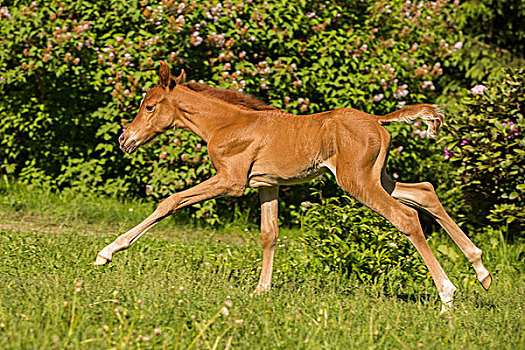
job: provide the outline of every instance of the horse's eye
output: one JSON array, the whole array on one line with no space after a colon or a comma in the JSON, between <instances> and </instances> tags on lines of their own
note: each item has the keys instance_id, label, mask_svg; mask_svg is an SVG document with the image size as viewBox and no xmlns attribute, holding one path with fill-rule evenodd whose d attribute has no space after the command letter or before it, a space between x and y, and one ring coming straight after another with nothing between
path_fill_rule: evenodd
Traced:
<instances>
[{"instance_id":1,"label":"horse's eye","mask_svg":"<svg viewBox=\"0 0 525 350\"><path fill-rule=\"evenodd\" d=\"M147 106L145 107L148 112L152 112L154 108L154 106Z\"/></svg>"}]
</instances>

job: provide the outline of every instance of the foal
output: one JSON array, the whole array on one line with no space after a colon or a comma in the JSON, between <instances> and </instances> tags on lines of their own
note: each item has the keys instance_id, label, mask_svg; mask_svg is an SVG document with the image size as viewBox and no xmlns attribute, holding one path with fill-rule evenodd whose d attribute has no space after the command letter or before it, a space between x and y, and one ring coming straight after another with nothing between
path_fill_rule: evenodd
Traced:
<instances>
[{"instance_id":1,"label":"foal","mask_svg":"<svg viewBox=\"0 0 525 350\"><path fill-rule=\"evenodd\" d=\"M169 67L161 60L159 84L148 91L134 120L119 138L121 149L130 154L160 134L170 129L183 129L192 131L207 143L210 160L217 171L216 175L192 188L172 195L158 205L157 209L141 223L115 240L98 253L95 264L102 265L110 262L115 252L126 249L162 219L187 206L219 196L242 196L246 187L258 188L261 205L261 232L263 252L263 265L256 293L270 290L275 245L278 237L278 190L280 185L289 185L308 181L328 171L333 173L339 185L352 196L387 219L411 241L421 255L431 274L445 309L451 305L456 288L451 282L434 256L423 234L415 207L426 211L444 228L471 263L483 287L488 290L491 283L490 273L482 264L482 251L476 247L444 210L430 183L426 182L412 184L395 182L386 174L385 168L391 136L381 124L386 122L423 120L428 126L428 136L435 137L445 118L436 106L425 104L409 106L385 116L375 116L353 109L345 108L307 116L297 116L281 111L245 94L193 83L185 83L184 70L179 77L171 76Z\"/></svg>"}]
</instances>

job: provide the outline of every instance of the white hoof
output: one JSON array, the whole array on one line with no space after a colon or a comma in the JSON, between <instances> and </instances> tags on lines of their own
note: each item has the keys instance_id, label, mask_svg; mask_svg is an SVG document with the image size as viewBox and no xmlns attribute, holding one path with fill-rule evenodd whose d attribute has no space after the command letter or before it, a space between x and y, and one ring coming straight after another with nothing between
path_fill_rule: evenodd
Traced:
<instances>
[{"instance_id":1,"label":"white hoof","mask_svg":"<svg viewBox=\"0 0 525 350\"><path fill-rule=\"evenodd\" d=\"M455 290L456 292L456 288L449 279L445 279L444 281L443 279L443 291L439 293L442 303L441 315L442 314L448 312L452 307L454 296Z\"/></svg>"},{"instance_id":2,"label":"white hoof","mask_svg":"<svg viewBox=\"0 0 525 350\"><path fill-rule=\"evenodd\" d=\"M449 312L452 308L453 304L453 302L451 301L447 303L448 304L442 303L441 311L440 314L445 314Z\"/></svg>"},{"instance_id":3,"label":"white hoof","mask_svg":"<svg viewBox=\"0 0 525 350\"><path fill-rule=\"evenodd\" d=\"M255 295L259 295L270 291L271 288L270 285L258 285L258 286L254 293Z\"/></svg>"},{"instance_id":4,"label":"white hoof","mask_svg":"<svg viewBox=\"0 0 525 350\"><path fill-rule=\"evenodd\" d=\"M95 259L94 265L104 265L109 264L111 260L108 259L100 255L97 255L96 260Z\"/></svg>"}]
</instances>

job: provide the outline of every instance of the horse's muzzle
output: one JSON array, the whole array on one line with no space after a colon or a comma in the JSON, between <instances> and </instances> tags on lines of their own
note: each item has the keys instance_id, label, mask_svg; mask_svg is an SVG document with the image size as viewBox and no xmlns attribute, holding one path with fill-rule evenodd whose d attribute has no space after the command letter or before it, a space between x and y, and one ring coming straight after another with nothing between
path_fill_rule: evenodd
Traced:
<instances>
[{"instance_id":1,"label":"horse's muzzle","mask_svg":"<svg viewBox=\"0 0 525 350\"><path fill-rule=\"evenodd\" d=\"M125 152L129 154L133 153L138 147L136 140L137 139L132 137L130 138L125 132L120 135L119 139L120 149Z\"/></svg>"}]
</instances>

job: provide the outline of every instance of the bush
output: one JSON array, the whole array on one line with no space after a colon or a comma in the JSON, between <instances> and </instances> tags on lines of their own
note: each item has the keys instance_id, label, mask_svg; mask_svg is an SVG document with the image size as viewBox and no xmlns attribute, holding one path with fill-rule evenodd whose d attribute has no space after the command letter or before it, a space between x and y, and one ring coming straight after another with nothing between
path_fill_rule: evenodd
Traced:
<instances>
[{"instance_id":1,"label":"bush","mask_svg":"<svg viewBox=\"0 0 525 350\"><path fill-rule=\"evenodd\" d=\"M133 157L124 156L118 149L117 136L132 119L144 92L157 81L155 70L160 59L167 60L175 71L184 68L190 78L226 88L241 89L292 113L309 113L344 107L354 107L371 113L384 114L407 104L434 101L438 93L435 87L447 61L460 56L462 46L454 23L449 21L457 7L448 2L414 4L404 1L349 1L345 2L267 1L196 2L167 0L151 6L145 1L49 1L40 4L15 1L0 12L0 43L4 48L0 53L0 171L26 181L57 189L72 187L80 190L121 196L148 195L156 200L189 187L212 175L214 171L206 158L206 146L196 137L185 132L168 133L157 140L158 145L139 150ZM414 135L408 126L394 125L390 127L404 148L401 161L392 165L408 178L418 178L427 172L434 146ZM196 208L194 214L216 223L220 208L230 216L231 202L221 200L224 205L214 206L212 201ZM307 197L306 186L284 191L285 196L295 201ZM245 200L242 208L250 208Z\"/></svg>"},{"instance_id":2,"label":"bush","mask_svg":"<svg viewBox=\"0 0 525 350\"><path fill-rule=\"evenodd\" d=\"M465 199L464 214L469 221L481 225L509 225L510 234L523 236L523 226L525 222L525 140L523 136L525 129L525 68L517 71L508 71L503 79L492 81L484 85L478 85L462 93L457 103L450 108L451 112L448 120L447 133L443 140L446 145L444 156L457 170L456 180L457 190Z\"/></svg>"},{"instance_id":3,"label":"bush","mask_svg":"<svg viewBox=\"0 0 525 350\"><path fill-rule=\"evenodd\" d=\"M382 276L387 275L389 279L393 279L402 284L410 280L420 281L428 277L428 271L412 245L400 232L381 216L363 206L354 199L346 195L328 198L321 197L320 203L303 203L302 208L304 213L302 219L302 239L311 254L321 262L325 269L340 271L350 274L355 274L362 281L375 281Z\"/></svg>"},{"instance_id":4,"label":"bush","mask_svg":"<svg viewBox=\"0 0 525 350\"><path fill-rule=\"evenodd\" d=\"M525 2L518 0L465 0L465 1L454 1L458 7L454 17L457 29L462 35L463 46L461 55L445 62L445 73L446 79L442 80L445 94L453 94L459 90L493 78L503 78L502 70L509 67L518 68L525 65L525 28L523 24L525 20Z\"/></svg>"}]
</instances>

